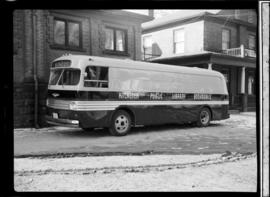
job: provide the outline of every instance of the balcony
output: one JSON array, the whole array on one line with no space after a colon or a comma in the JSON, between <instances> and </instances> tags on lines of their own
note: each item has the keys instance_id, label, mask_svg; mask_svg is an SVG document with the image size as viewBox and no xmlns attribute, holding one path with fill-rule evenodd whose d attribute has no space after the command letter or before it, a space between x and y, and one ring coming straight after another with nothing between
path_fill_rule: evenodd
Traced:
<instances>
[{"instance_id":1,"label":"balcony","mask_svg":"<svg viewBox=\"0 0 270 197\"><path fill-rule=\"evenodd\" d=\"M228 55L238 57L243 57L241 58L247 57L256 58L256 51L248 49L245 49L243 45L242 45L238 48L232 48L225 50L222 51L222 53Z\"/></svg>"},{"instance_id":2,"label":"balcony","mask_svg":"<svg viewBox=\"0 0 270 197\"><path fill-rule=\"evenodd\" d=\"M254 50L249 49L245 49L243 45L239 46L241 47L236 48L232 48L224 50L219 50L211 49L208 51L204 51L206 52L210 52L222 54L227 54L225 55L231 56L243 58L247 57L250 58L256 58L256 51ZM160 54L155 53L151 53L154 51L150 50L143 50L142 53L142 60L145 61L149 61L153 60L153 59L161 56L161 52ZM188 54L184 54L182 55L186 55ZM191 52L190 54L192 54ZM172 55L173 57L173 54Z\"/></svg>"}]
</instances>

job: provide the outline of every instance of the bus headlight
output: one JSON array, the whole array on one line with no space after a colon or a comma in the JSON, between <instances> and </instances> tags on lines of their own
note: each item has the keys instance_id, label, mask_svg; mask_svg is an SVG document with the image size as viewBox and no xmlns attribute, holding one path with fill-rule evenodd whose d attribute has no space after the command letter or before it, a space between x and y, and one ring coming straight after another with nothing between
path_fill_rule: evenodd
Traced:
<instances>
[{"instance_id":1,"label":"bus headlight","mask_svg":"<svg viewBox=\"0 0 270 197\"><path fill-rule=\"evenodd\" d=\"M72 101L71 103L70 101L69 108L71 110L75 110L77 106L76 103L77 102Z\"/></svg>"}]
</instances>

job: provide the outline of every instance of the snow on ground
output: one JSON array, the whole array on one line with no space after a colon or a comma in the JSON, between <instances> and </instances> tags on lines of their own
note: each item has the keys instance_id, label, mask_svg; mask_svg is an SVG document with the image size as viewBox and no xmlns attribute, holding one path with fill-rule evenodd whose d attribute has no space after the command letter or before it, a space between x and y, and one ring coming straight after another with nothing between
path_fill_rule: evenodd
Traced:
<instances>
[{"instance_id":1,"label":"snow on ground","mask_svg":"<svg viewBox=\"0 0 270 197\"><path fill-rule=\"evenodd\" d=\"M257 182L257 163L256 154L243 159L238 159L237 155L233 155L234 160L226 161L226 158L220 154L214 154L212 155L155 155L133 156L109 156L87 157L59 158L18 158L14 159L14 189L17 191L229 191L256 192ZM240 114L232 114L228 120L217 121L217 124L224 124L230 127L247 128L256 128L256 113L242 113ZM24 132L56 132L60 130L71 131L75 128L57 127L50 127L39 129L15 129L16 134L23 135ZM159 167L165 165L164 169ZM215 124L216 120L211 123ZM197 163L195 165L190 163Z\"/></svg>"},{"instance_id":2,"label":"snow on ground","mask_svg":"<svg viewBox=\"0 0 270 197\"><path fill-rule=\"evenodd\" d=\"M30 158L14 159L14 168L15 172L26 171L43 171L52 169L56 171L61 170L93 168L104 168L109 167L130 166L134 167L135 166L157 165L172 164L182 164L187 163L198 162L203 160L218 159L222 154L213 154L211 155L162 155L128 156L107 156L85 157L61 158L53 159L49 158L43 159L34 158Z\"/></svg>"},{"instance_id":3,"label":"snow on ground","mask_svg":"<svg viewBox=\"0 0 270 197\"><path fill-rule=\"evenodd\" d=\"M256 128L256 113L254 112L242 112L244 113L236 114L231 114L229 119L218 121L213 121L210 123L216 123L225 125L229 125L233 127L244 128Z\"/></svg>"},{"instance_id":4,"label":"snow on ground","mask_svg":"<svg viewBox=\"0 0 270 197\"><path fill-rule=\"evenodd\" d=\"M226 162L207 165L188 165L183 168L179 167L168 167L165 169L152 168L148 170L138 171L134 170L124 171L117 170L115 171L104 170L100 172L81 171L80 173L76 173L76 170L72 171L72 170L55 173L47 170L37 173L23 174L23 168L20 168L21 174L15 174L14 183L16 191L207 191L256 192L256 185L257 178L256 165L256 156L254 155L243 159ZM184 156L182 162L196 160L194 157ZM69 166L67 163L61 163L64 165L68 165L62 168L69 169L76 166L71 161ZM124 156L133 161L139 160L138 158L133 156ZM161 158L156 157L151 159L153 163L156 158L159 163ZM88 165L81 162L80 167ZM40 168L47 169L46 166L40 166ZM15 169L19 170L17 162ZM112 160L117 159L117 157L113 157ZM170 160L163 162L167 164ZM211 160L215 159L214 154ZM59 159L58 164L60 165L61 161ZM205 156L202 158L206 158L209 156ZM68 160L72 160L71 158L67 158ZM89 159L90 158L85 158L82 160ZM175 162L173 158L171 161ZM92 166L91 163L87 164ZM141 164L139 161L137 164ZM16 159L22 161L24 160Z\"/></svg>"}]
</instances>

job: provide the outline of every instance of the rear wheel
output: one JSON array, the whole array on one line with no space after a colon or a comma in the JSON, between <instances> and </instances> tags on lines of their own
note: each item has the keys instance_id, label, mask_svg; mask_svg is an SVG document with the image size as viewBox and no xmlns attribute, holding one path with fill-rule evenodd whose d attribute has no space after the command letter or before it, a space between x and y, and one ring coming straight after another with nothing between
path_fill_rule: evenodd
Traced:
<instances>
[{"instance_id":1,"label":"rear wheel","mask_svg":"<svg viewBox=\"0 0 270 197\"><path fill-rule=\"evenodd\" d=\"M203 110L202 108L199 114L197 122L197 126L201 127L205 127L209 125L211 118L211 113L209 109L204 107Z\"/></svg>"},{"instance_id":2,"label":"rear wheel","mask_svg":"<svg viewBox=\"0 0 270 197\"><path fill-rule=\"evenodd\" d=\"M131 120L130 116L127 112L123 110L119 110L114 114L112 118L111 123L109 130L112 135L119 136L123 136L127 134L130 130L131 126Z\"/></svg>"}]
</instances>

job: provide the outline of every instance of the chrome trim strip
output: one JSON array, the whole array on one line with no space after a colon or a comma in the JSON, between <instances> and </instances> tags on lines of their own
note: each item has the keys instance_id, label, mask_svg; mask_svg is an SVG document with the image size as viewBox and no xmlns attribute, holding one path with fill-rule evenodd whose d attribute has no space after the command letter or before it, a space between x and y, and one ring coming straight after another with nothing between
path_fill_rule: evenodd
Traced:
<instances>
[{"instance_id":1,"label":"chrome trim strip","mask_svg":"<svg viewBox=\"0 0 270 197\"><path fill-rule=\"evenodd\" d=\"M144 105L206 105L204 104L213 105L228 105L230 101L70 101L58 100L48 99L48 101L47 106L53 108L57 109L61 109L77 111L92 111L111 110L115 110L118 106L123 105L143 106ZM75 107L72 109L69 108L69 105L71 102L75 104Z\"/></svg>"}]
</instances>

